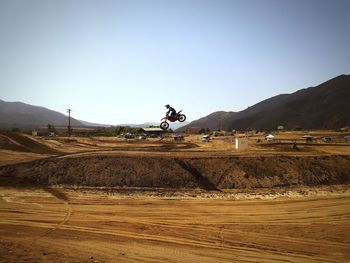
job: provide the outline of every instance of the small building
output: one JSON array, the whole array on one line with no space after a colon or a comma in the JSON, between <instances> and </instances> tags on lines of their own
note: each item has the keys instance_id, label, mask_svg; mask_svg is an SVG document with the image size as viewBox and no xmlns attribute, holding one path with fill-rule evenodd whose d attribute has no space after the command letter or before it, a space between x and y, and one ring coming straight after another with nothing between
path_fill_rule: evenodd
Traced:
<instances>
[{"instance_id":1,"label":"small building","mask_svg":"<svg viewBox=\"0 0 350 263\"><path fill-rule=\"evenodd\" d=\"M236 151L240 151L247 150L248 148L248 138L246 137L235 137L234 142L234 147Z\"/></svg>"},{"instance_id":2,"label":"small building","mask_svg":"<svg viewBox=\"0 0 350 263\"><path fill-rule=\"evenodd\" d=\"M143 128L141 129L143 133L150 137L161 137L164 133L165 131L159 127L153 127L151 128Z\"/></svg>"}]
</instances>

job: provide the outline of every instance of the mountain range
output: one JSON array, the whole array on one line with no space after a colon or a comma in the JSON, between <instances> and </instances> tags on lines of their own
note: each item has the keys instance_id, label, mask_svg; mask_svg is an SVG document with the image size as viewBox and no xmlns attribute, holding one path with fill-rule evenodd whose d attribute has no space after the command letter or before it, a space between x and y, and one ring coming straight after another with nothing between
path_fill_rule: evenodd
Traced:
<instances>
[{"instance_id":1,"label":"mountain range","mask_svg":"<svg viewBox=\"0 0 350 263\"><path fill-rule=\"evenodd\" d=\"M260 102L240 112L228 112L220 111L212 113L185 126L180 128L180 132L190 127L207 128L214 130L218 129L229 130L239 130L254 129L258 130L267 129L275 129L281 125L288 129L335 129L350 125L350 75L340 75L321 84L315 87L311 87L299 90L291 94L283 94L275 96Z\"/></svg>"},{"instance_id":2,"label":"mountain range","mask_svg":"<svg viewBox=\"0 0 350 263\"><path fill-rule=\"evenodd\" d=\"M0 99L0 129L25 128L36 128L44 126L46 127L48 123L55 126L68 126L68 116L56 111L51 110L43 107L31 105L21 102L7 102ZM94 123L76 119L71 117L71 126L74 127L108 127L112 125ZM152 126L158 126L160 123L151 122L147 122L142 124L118 124L113 126L124 126L137 127L142 128ZM179 128L184 125L188 124L190 122L186 122L182 123L171 123L170 128L174 130Z\"/></svg>"},{"instance_id":3,"label":"mountain range","mask_svg":"<svg viewBox=\"0 0 350 263\"><path fill-rule=\"evenodd\" d=\"M283 94L275 96L260 102L242 111L234 112L217 111L190 123L173 123L170 127L174 130L183 131L190 127L194 127L215 130L219 129L228 130L239 130L254 129L258 130L267 129L275 129L281 125L288 129L335 129L350 125L350 75L340 75L321 84L315 87L311 87L299 90L291 94ZM3 129L37 127L45 126L49 124L57 126L68 126L67 116L61 113L42 107L30 105L22 102L7 102L0 99L0 128ZM105 127L111 125L93 123L71 118L71 126L75 127L80 126L96 126ZM159 123L147 122L143 124L125 124L119 126L146 127L151 125L158 126ZM188 125L180 127L184 124Z\"/></svg>"},{"instance_id":4,"label":"mountain range","mask_svg":"<svg viewBox=\"0 0 350 263\"><path fill-rule=\"evenodd\" d=\"M7 102L0 99L0 128L10 129L15 127L17 128L46 126L47 124L51 124L57 126L68 126L68 117L63 114L43 107L26 104L22 102ZM71 118L71 126L84 126L78 119Z\"/></svg>"}]
</instances>

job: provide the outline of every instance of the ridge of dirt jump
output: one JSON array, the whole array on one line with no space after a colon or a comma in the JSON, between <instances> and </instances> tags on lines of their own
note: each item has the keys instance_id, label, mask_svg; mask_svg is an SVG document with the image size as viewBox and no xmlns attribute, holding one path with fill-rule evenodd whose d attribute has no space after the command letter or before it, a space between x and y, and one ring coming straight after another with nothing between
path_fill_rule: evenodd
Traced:
<instances>
[{"instance_id":1,"label":"ridge of dirt jump","mask_svg":"<svg viewBox=\"0 0 350 263\"><path fill-rule=\"evenodd\" d=\"M184 188L193 189L198 188L210 191L220 191L220 189L246 189L303 186L333 185L350 183L350 156L346 155L300 156L263 156L252 157L232 156L224 157L193 158L125 156L116 156L104 155L92 156L76 156L44 159L25 163L0 167L0 184L5 185L24 185L22 183L38 185L64 185L106 187L136 187L169 188L175 189Z\"/></svg>"},{"instance_id":2,"label":"ridge of dirt jump","mask_svg":"<svg viewBox=\"0 0 350 263\"><path fill-rule=\"evenodd\" d=\"M44 144L30 138L20 133L11 132L5 131L0 131L0 144L1 148L9 150L13 150L23 152L30 152L44 154L59 154L62 153Z\"/></svg>"}]
</instances>

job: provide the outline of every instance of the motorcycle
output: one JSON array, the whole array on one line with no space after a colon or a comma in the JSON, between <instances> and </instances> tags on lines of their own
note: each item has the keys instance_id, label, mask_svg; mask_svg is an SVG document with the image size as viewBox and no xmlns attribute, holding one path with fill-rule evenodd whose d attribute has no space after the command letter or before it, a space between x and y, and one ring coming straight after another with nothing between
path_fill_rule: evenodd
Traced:
<instances>
[{"instance_id":1,"label":"motorcycle","mask_svg":"<svg viewBox=\"0 0 350 263\"><path fill-rule=\"evenodd\" d=\"M186 115L182 114L182 110L181 110L173 117L168 115L168 114L163 118L161 119L160 128L164 130L167 130L169 128L169 124L168 121L173 122L177 121L182 122L184 122L186 119Z\"/></svg>"}]
</instances>

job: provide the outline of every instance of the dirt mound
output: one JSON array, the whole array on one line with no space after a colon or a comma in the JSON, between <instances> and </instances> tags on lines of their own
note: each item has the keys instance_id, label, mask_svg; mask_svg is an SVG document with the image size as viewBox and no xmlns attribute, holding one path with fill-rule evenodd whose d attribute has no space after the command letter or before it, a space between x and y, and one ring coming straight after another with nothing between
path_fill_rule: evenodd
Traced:
<instances>
[{"instance_id":1,"label":"dirt mound","mask_svg":"<svg viewBox=\"0 0 350 263\"><path fill-rule=\"evenodd\" d=\"M6 136L0 134L0 148L6 150L19 151L23 152L28 152L29 150L10 139Z\"/></svg>"},{"instance_id":2,"label":"dirt mound","mask_svg":"<svg viewBox=\"0 0 350 263\"><path fill-rule=\"evenodd\" d=\"M46 145L36 141L22 134L18 133L4 131L0 131L0 142L1 148L6 149L19 151L23 151L36 153L47 154L59 154L60 152L54 149L53 149Z\"/></svg>"},{"instance_id":3,"label":"dirt mound","mask_svg":"<svg viewBox=\"0 0 350 263\"><path fill-rule=\"evenodd\" d=\"M88 156L56 158L34 161L30 163L6 166L0 169L0 179L2 183L20 180L30 180L33 184L50 185L58 184L90 186L125 187L191 188L200 188L208 190L233 189L233 188L242 189L299 186L308 186L342 184L350 184L350 156L334 156L318 156L298 157L288 156L260 157L228 157L200 158L142 157L98 156Z\"/></svg>"}]
</instances>

